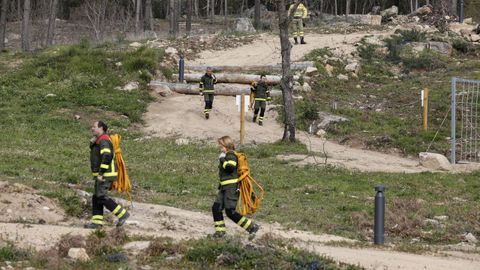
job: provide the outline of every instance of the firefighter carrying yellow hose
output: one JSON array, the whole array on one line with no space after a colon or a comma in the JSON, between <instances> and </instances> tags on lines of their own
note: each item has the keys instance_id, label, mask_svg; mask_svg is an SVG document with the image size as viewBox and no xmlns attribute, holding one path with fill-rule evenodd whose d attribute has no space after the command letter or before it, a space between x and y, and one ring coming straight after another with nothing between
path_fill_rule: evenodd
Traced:
<instances>
[{"instance_id":1,"label":"firefighter carrying yellow hose","mask_svg":"<svg viewBox=\"0 0 480 270\"><path fill-rule=\"evenodd\" d=\"M303 19L307 18L308 12L307 8L303 5L301 0L295 0L293 4L290 5L288 13L289 15L293 15L293 24L294 29L293 32L294 40L295 44L298 44L298 39L296 38L300 37L300 43L302 44L306 44L305 40L304 39L304 34L303 23L304 25ZM294 7L299 1L300 3L295 11L293 9Z\"/></svg>"}]
</instances>

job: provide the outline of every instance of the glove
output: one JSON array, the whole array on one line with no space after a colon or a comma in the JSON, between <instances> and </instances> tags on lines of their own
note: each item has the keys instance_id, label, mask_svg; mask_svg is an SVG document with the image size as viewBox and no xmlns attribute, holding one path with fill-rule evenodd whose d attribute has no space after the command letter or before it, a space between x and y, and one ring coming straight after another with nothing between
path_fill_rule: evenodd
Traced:
<instances>
[{"instance_id":1,"label":"glove","mask_svg":"<svg viewBox=\"0 0 480 270\"><path fill-rule=\"evenodd\" d=\"M223 153L223 152L219 154L219 159L225 158L226 157L226 153Z\"/></svg>"},{"instance_id":2,"label":"glove","mask_svg":"<svg viewBox=\"0 0 480 270\"><path fill-rule=\"evenodd\" d=\"M102 182L106 181L104 180L102 175L98 175L97 178L98 181Z\"/></svg>"},{"instance_id":3,"label":"glove","mask_svg":"<svg viewBox=\"0 0 480 270\"><path fill-rule=\"evenodd\" d=\"M94 135L90 140L90 147L91 149L94 145L97 139Z\"/></svg>"},{"instance_id":4,"label":"glove","mask_svg":"<svg viewBox=\"0 0 480 270\"><path fill-rule=\"evenodd\" d=\"M203 96L203 91L200 91L199 94L201 96Z\"/></svg>"}]
</instances>

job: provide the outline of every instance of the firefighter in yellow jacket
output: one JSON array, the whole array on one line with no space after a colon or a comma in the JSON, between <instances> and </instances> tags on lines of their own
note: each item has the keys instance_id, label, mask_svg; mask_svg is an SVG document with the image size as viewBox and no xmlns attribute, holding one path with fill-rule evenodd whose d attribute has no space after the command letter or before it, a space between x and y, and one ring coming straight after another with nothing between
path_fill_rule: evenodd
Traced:
<instances>
[{"instance_id":1,"label":"firefighter in yellow jacket","mask_svg":"<svg viewBox=\"0 0 480 270\"><path fill-rule=\"evenodd\" d=\"M295 2L294 3L290 5L288 13L290 15L288 16L293 15L293 28L294 28L293 32L294 40L295 44L298 44L298 37L300 37L300 43L302 44L306 44L304 38L303 19L307 18L308 13L307 8L303 5L301 0L295 0ZM300 3L295 11L293 9L294 7L299 1Z\"/></svg>"}]
</instances>

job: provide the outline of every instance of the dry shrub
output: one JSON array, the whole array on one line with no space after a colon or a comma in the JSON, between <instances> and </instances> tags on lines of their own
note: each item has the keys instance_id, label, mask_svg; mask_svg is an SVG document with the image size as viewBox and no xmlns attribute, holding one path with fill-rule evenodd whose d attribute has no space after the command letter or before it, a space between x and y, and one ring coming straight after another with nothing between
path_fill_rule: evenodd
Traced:
<instances>
[{"instance_id":1,"label":"dry shrub","mask_svg":"<svg viewBox=\"0 0 480 270\"><path fill-rule=\"evenodd\" d=\"M123 245L128 240L128 236L126 234L125 230L120 228L121 229L115 229L111 231L107 232L102 230L93 231L88 237L86 243L86 250L88 254L93 255L104 255L109 254L118 250L118 246Z\"/></svg>"},{"instance_id":2,"label":"dry shrub","mask_svg":"<svg viewBox=\"0 0 480 270\"><path fill-rule=\"evenodd\" d=\"M172 239L167 237L159 237L161 238L156 238L152 241L151 241L150 245L146 251L147 256L153 257L158 256L167 255L184 254L187 248L184 244L180 243L174 243Z\"/></svg>"},{"instance_id":3,"label":"dry shrub","mask_svg":"<svg viewBox=\"0 0 480 270\"><path fill-rule=\"evenodd\" d=\"M426 215L425 210L422 206L421 202L415 199L402 199L394 198L389 205L386 210L386 230L391 236L404 237L421 237L422 228L424 221Z\"/></svg>"},{"instance_id":4,"label":"dry shrub","mask_svg":"<svg viewBox=\"0 0 480 270\"><path fill-rule=\"evenodd\" d=\"M354 228L356 228L359 232L360 230L361 236L365 239L367 239L372 237L373 224L373 217L369 216L369 214L365 211L361 211L359 212L353 212L351 215L351 222Z\"/></svg>"}]
</instances>

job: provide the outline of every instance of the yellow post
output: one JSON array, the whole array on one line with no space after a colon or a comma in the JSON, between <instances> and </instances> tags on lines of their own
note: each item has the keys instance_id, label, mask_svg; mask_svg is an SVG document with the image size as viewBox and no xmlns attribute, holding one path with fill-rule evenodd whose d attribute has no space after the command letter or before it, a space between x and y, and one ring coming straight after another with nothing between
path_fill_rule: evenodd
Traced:
<instances>
[{"instance_id":1,"label":"yellow post","mask_svg":"<svg viewBox=\"0 0 480 270\"><path fill-rule=\"evenodd\" d=\"M423 130L425 133L428 129L428 95L429 91L428 88L426 88L424 89L423 106Z\"/></svg>"},{"instance_id":2,"label":"yellow post","mask_svg":"<svg viewBox=\"0 0 480 270\"><path fill-rule=\"evenodd\" d=\"M240 107L241 105L240 112L240 144L244 144L245 134L245 95L243 94L241 94L241 98Z\"/></svg>"}]
</instances>

